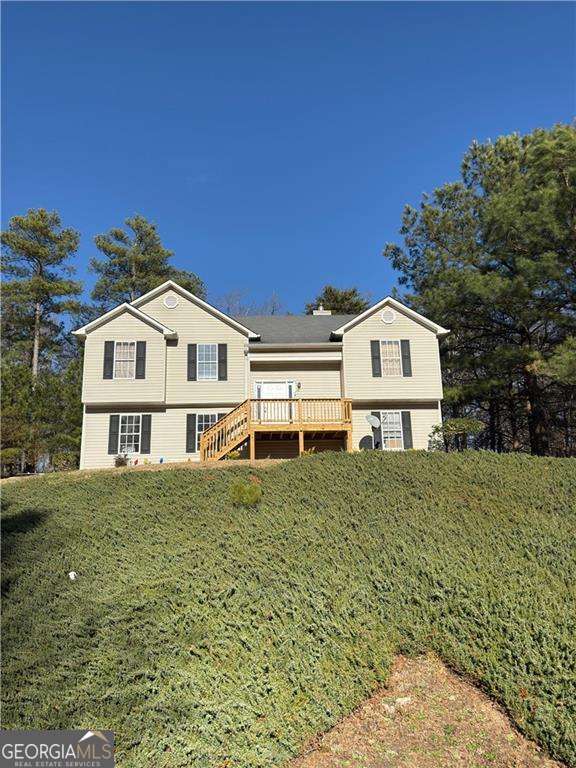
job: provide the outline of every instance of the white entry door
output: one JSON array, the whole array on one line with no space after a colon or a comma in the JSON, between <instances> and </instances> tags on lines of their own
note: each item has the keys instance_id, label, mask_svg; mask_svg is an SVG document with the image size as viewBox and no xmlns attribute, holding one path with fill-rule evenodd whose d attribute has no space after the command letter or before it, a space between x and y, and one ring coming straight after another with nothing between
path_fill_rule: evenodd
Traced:
<instances>
[{"instance_id":1,"label":"white entry door","mask_svg":"<svg viewBox=\"0 0 576 768\"><path fill-rule=\"evenodd\" d=\"M258 418L263 422L273 423L274 422L288 422L293 421L293 404L288 401L293 398L294 386L294 382L288 381L260 381L255 383L255 395L257 399L266 400L271 400L276 402L264 402L258 405Z\"/></svg>"}]
</instances>

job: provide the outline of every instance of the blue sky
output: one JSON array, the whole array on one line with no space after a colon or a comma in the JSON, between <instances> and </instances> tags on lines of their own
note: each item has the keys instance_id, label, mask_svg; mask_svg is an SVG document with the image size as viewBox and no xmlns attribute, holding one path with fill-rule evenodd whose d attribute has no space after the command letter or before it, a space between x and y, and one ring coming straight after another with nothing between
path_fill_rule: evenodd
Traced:
<instances>
[{"instance_id":1,"label":"blue sky","mask_svg":"<svg viewBox=\"0 0 576 768\"><path fill-rule=\"evenodd\" d=\"M87 260L96 253L92 238L138 211L156 222L165 245L175 251L174 265L195 271L206 281L210 299L238 289L260 302L276 291L288 310L297 312L327 283L356 285L377 299L392 289L396 276L380 254L386 241L397 241L403 205L419 203L422 193L457 177L461 156L471 141L570 120L575 110L574 5L567 3L12 3L3 3L3 225L11 215L39 206L60 211L64 224L80 230L82 238L76 261L79 276L91 284Z\"/></svg>"}]
</instances>

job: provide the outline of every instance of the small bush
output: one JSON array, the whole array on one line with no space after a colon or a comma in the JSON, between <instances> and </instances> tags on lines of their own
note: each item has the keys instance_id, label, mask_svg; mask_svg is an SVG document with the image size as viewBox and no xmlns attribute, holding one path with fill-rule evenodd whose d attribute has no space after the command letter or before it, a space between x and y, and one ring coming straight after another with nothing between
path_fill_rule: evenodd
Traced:
<instances>
[{"instance_id":1,"label":"small bush","mask_svg":"<svg viewBox=\"0 0 576 768\"><path fill-rule=\"evenodd\" d=\"M434 450L457 450L461 451L474 447L473 442L475 437L479 435L484 429L485 425L479 420L471 418L454 418L446 420L440 425L435 426L429 436L429 449Z\"/></svg>"},{"instance_id":2,"label":"small bush","mask_svg":"<svg viewBox=\"0 0 576 768\"><path fill-rule=\"evenodd\" d=\"M234 505L239 506L254 507L260 502L262 495L262 490L259 484L252 482L245 482L241 480L237 480L232 485L230 489L230 497Z\"/></svg>"},{"instance_id":3,"label":"small bush","mask_svg":"<svg viewBox=\"0 0 576 768\"><path fill-rule=\"evenodd\" d=\"M1 473L3 477L14 475L18 472L20 464L22 451L18 448L4 448L0 453Z\"/></svg>"},{"instance_id":4,"label":"small bush","mask_svg":"<svg viewBox=\"0 0 576 768\"><path fill-rule=\"evenodd\" d=\"M77 469L78 467L78 455L71 452L60 452L54 454L51 459L51 466L54 471L63 471Z\"/></svg>"},{"instance_id":5,"label":"small bush","mask_svg":"<svg viewBox=\"0 0 576 768\"><path fill-rule=\"evenodd\" d=\"M241 452L238 450L233 450L228 453L225 458L228 460L238 460L242 458Z\"/></svg>"},{"instance_id":6,"label":"small bush","mask_svg":"<svg viewBox=\"0 0 576 768\"><path fill-rule=\"evenodd\" d=\"M126 454L120 454L115 457L114 462L114 466L117 467L124 467L128 465L128 458Z\"/></svg>"}]
</instances>

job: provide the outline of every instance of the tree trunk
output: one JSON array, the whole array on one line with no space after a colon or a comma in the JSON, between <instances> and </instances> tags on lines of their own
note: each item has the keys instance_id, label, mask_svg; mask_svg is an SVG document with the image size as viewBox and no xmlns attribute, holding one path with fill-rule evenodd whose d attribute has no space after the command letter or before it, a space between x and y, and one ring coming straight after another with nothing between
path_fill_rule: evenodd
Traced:
<instances>
[{"instance_id":1,"label":"tree trunk","mask_svg":"<svg viewBox=\"0 0 576 768\"><path fill-rule=\"evenodd\" d=\"M547 455L549 452L549 439L546 422L546 413L541 403L540 393L535 376L530 373L526 373L525 380L527 399L526 405L529 435L531 453L534 455Z\"/></svg>"},{"instance_id":2,"label":"tree trunk","mask_svg":"<svg viewBox=\"0 0 576 768\"><path fill-rule=\"evenodd\" d=\"M131 269L132 285L130 295L130 301L133 302L138 298L136 288L136 263L134 257L132 257L131 262Z\"/></svg>"},{"instance_id":3,"label":"tree trunk","mask_svg":"<svg viewBox=\"0 0 576 768\"><path fill-rule=\"evenodd\" d=\"M34 327L33 349L32 358L32 371L33 387L35 386L38 373L38 369L40 345L40 335L41 313L41 306L40 302L36 302L35 308Z\"/></svg>"},{"instance_id":4,"label":"tree trunk","mask_svg":"<svg viewBox=\"0 0 576 768\"><path fill-rule=\"evenodd\" d=\"M492 451L496 451L496 447L497 443L496 438L496 424L497 420L496 415L496 408L497 408L495 399L492 396L489 402L489 449Z\"/></svg>"}]
</instances>

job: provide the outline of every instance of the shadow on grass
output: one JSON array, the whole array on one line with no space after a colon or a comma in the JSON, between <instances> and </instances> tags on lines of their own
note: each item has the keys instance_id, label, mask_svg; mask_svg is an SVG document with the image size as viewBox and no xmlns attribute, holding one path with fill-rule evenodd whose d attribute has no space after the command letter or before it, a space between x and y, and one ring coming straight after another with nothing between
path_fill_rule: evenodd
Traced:
<instances>
[{"instance_id":1,"label":"shadow on grass","mask_svg":"<svg viewBox=\"0 0 576 768\"><path fill-rule=\"evenodd\" d=\"M3 499L2 504L3 516L0 523L1 537L1 557L3 568L3 575L1 585L2 598L6 596L10 590L12 579L4 574L10 570L9 566L19 559L19 549L18 540L20 535L28 533L43 525L51 512L43 509L27 509L8 517L3 515L11 504Z\"/></svg>"}]
</instances>

